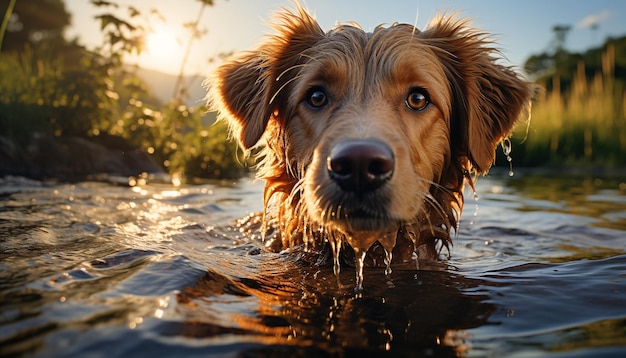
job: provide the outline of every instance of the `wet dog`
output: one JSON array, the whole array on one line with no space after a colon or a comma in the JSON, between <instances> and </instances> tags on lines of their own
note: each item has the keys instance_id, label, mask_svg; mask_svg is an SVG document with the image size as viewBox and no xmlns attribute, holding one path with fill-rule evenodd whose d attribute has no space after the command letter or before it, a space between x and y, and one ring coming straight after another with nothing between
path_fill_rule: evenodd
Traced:
<instances>
[{"instance_id":1,"label":"wet dog","mask_svg":"<svg viewBox=\"0 0 626 358\"><path fill-rule=\"evenodd\" d=\"M301 6L294 11L284 10L276 14L275 33L252 51L242 53L224 63L209 81L209 95L214 107L230 125L233 134L245 150L257 153L260 158L258 176L266 181L264 221L278 231L267 244L277 250L304 244L309 248L330 245L338 271L340 250L350 247L361 266L369 250L373 257L377 248L385 262L436 259L442 247L447 247L456 230L463 203L463 187L473 176L486 173L492 165L498 143L507 139L516 121L527 112L532 86L511 69L501 64L498 52L485 34L471 27L466 20L449 17L437 17L423 32L408 24L378 27L370 34L354 24L337 26L326 33Z\"/></svg>"}]
</instances>

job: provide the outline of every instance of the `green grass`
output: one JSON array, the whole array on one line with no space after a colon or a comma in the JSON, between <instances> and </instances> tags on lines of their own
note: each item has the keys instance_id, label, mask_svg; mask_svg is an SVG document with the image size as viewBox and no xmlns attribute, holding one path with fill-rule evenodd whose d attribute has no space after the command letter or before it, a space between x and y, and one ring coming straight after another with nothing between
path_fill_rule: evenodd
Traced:
<instances>
[{"instance_id":1,"label":"green grass","mask_svg":"<svg viewBox=\"0 0 626 358\"><path fill-rule=\"evenodd\" d=\"M552 78L552 90L541 92L533 105L531 118L528 126L520 125L513 136L514 150L513 159L517 165L530 166L548 166L608 168L623 168L626 164L626 96L624 90L624 83L615 78L609 65L604 67L603 71L592 78L585 78L584 63L579 63L578 73L574 77L572 85L567 91L560 91L558 78Z\"/></svg>"}]
</instances>

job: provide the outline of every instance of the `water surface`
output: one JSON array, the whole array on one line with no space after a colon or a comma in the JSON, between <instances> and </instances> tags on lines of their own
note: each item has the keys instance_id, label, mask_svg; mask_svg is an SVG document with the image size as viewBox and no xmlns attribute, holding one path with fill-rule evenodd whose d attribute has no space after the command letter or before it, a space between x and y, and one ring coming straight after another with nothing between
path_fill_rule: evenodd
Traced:
<instances>
[{"instance_id":1,"label":"water surface","mask_svg":"<svg viewBox=\"0 0 626 358\"><path fill-rule=\"evenodd\" d=\"M263 251L253 219L237 221L262 208L262 183L248 179L178 187L162 184L133 186L91 182L62 184L9 177L0 180L0 355L59 356L363 356L626 356L626 180L623 176L551 175L518 170L512 179L505 173L479 179L477 187L478 200L468 199L450 260L419 272L410 267L395 268L389 281L381 268L366 268L363 293L354 294L354 270L344 269L337 279L330 268L302 264L293 251L277 254Z\"/></svg>"}]
</instances>

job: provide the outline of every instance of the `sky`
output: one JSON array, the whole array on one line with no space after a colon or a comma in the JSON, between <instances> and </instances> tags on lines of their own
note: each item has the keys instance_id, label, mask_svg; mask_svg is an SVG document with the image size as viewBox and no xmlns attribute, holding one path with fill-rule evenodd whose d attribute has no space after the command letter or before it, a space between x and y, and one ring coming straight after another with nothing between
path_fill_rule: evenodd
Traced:
<instances>
[{"instance_id":1,"label":"sky","mask_svg":"<svg viewBox=\"0 0 626 358\"><path fill-rule=\"evenodd\" d=\"M460 12L460 16L472 18L473 26L492 34L511 65L521 67L528 57L547 50L553 38L553 26L568 25L572 27L565 45L569 51L578 52L601 45L608 36L616 37L626 35L626 0L527 0L521 1L487 0L306 0L303 4L316 18L324 30L330 29L338 23L357 21L367 32L381 24L391 24L395 22L414 24L421 29L439 12ZM266 26L272 17L272 13L282 7L293 8L291 0L214 0L214 6L206 8L201 17L201 27L207 30L206 35L194 43L189 61L185 67L185 74L207 74L219 61L219 54L249 49L273 31ZM117 3L134 6L144 14L149 14L152 8L156 8L165 18L164 22L155 17L149 19L154 34L148 41L147 49L139 58L128 58L132 62L137 62L140 66L173 74L177 74L181 66L187 34L181 24L196 20L201 6L200 2L195 0L112 0ZM102 43L102 35L99 30L99 22L92 16L105 12L103 8L96 8L86 0L65 0L67 9L72 15L72 25L65 34L71 39L77 37L82 44L92 47ZM209 63L209 58L214 58L215 62ZM126 16L125 10L119 15Z\"/></svg>"}]
</instances>

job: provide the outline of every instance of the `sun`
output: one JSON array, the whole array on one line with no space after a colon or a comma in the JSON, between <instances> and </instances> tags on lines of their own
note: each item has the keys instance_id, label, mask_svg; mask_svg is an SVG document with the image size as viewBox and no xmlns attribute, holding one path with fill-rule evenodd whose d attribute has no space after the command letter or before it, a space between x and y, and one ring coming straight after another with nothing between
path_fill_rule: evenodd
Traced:
<instances>
[{"instance_id":1,"label":"sun","mask_svg":"<svg viewBox=\"0 0 626 358\"><path fill-rule=\"evenodd\" d=\"M176 35L169 27L165 26L161 26L153 32L149 34L147 38L146 47L147 51L154 54L163 53L167 53L170 51L174 51L179 49L180 45L179 41L177 40Z\"/></svg>"},{"instance_id":2,"label":"sun","mask_svg":"<svg viewBox=\"0 0 626 358\"><path fill-rule=\"evenodd\" d=\"M148 34L146 40L146 48L137 59L140 66L165 72L170 72L177 71L182 59L183 53L183 47L175 31L170 27L163 25L154 29L154 31Z\"/></svg>"}]
</instances>

